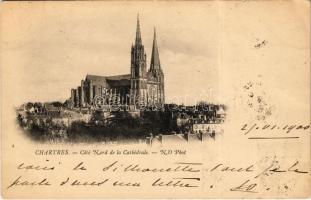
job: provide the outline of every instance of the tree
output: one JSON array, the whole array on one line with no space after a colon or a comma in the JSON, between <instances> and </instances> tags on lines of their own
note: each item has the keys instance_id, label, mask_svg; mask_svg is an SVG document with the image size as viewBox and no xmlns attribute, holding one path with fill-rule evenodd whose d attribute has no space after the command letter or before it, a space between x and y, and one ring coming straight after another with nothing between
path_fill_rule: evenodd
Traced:
<instances>
[{"instance_id":1,"label":"tree","mask_svg":"<svg viewBox=\"0 0 311 200\"><path fill-rule=\"evenodd\" d=\"M55 107L61 107L64 105L62 103L58 101L55 101L50 104L53 105Z\"/></svg>"},{"instance_id":2,"label":"tree","mask_svg":"<svg viewBox=\"0 0 311 200\"><path fill-rule=\"evenodd\" d=\"M32 102L28 102L26 105L26 109L28 110L32 108L33 106L34 108L34 104Z\"/></svg>"}]
</instances>

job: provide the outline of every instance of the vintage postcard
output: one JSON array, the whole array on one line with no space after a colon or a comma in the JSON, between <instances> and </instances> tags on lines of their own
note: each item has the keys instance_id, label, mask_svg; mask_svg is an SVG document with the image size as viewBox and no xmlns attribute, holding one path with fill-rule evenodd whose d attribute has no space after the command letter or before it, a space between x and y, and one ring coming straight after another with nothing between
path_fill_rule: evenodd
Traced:
<instances>
[{"instance_id":1,"label":"vintage postcard","mask_svg":"<svg viewBox=\"0 0 311 200\"><path fill-rule=\"evenodd\" d=\"M310 129L310 1L289 1L22 1L2 2L0 24L1 60L1 192L3 198L120 198L302 198L311 197Z\"/></svg>"}]
</instances>

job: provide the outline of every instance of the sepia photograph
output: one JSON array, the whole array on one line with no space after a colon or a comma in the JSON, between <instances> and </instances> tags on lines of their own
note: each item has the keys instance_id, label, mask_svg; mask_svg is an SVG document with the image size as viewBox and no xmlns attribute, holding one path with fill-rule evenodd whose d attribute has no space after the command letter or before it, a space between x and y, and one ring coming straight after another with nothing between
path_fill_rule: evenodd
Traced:
<instances>
[{"instance_id":1,"label":"sepia photograph","mask_svg":"<svg viewBox=\"0 0 311 200\"><path fill-rule=\"evenodd\" d=\"M92 141L113 142L121 140L132 139L152 143L153 138L159 142L164 139L175 140L187 140L196 139L202 141L207 138L214 139L216 135L222 134L221 125L225 118L225 105L213 103L207 98L209 94L202 94L206 99L196 99L193 105L185 105L183 101L165 103L165 75L162 69L157 41L156 29L154 26L153 41L148 61L142 37L139 14L137 15L135 39L131 47L130 55L126 56L130 64L128 68L129 74L107 76L88 73L78 86L70 90L70 98L62 102L58 101L44 102L28 102L19 106L17 110L19 123L28 133L34 139L41 141ZM209 90L208 84L202 84L196 86L205 91ZM98 52L99 56L105 57L104 53ZM188 82L180 82L181 87ZM210 68L218 66L206 66L207 70ZM189 69L193 66L181 66ZM185 95L178 97L183 100ZM110 50L105 48L104 52ZM173 76L168 77L174 80ZM84 41L87 42L87 36Z\"/></svg>"},{"instance_id":2,"label":"sepia photograph","mask_svg":"<svg viewBox=\"0 0 311 200\"><path fill-rule=\"evenodd\" d=\"M95 57L100 58L97 63L81 66L79 70L87 73L82 77L72 71L65 71L77 67L73 64L82 58L69 58L71 53L59 46L60 54L71 60L72 64L49 62L43 65L32 65L29 70L48 71L56 65L64 70L59 69L59 73L65 75L66 82L72 83L79 78L82 79L71 88L66 88L62 80L53 83L41 77L41 83L35 86L38 91L52 90L55 85L59 89L57 94L43 102L39 101L43 96L31 101L27 100L16 108L17 112L17 120L20 126L29 137L40 142L99 142L106 143L127 142L160 143L164 140L185 142L189 140L201 141L214 139L224 133L221 125L225 120L225 106L216 96L216 91L214 87L218 84L217 76L218 70L217 65L211 62L217 59L217 55L208 52L217 52L217 46L207 44L218 43L216 38L207 38L206 45L200 44L202 39L176 50L175 43L187 43L187 37L169 39L174 35L178 35L178 28L170 30L169 25L159 25L163 33L157 34L155 20L143 26L143 16L128 15L122 23L131 22L132 26L126 26L118 25L121 19L111 17L108 22L101 19L108 14L100 15L90 23L98 20L98 24L91 26L83 22L77 21L81 29L85 28L86 32L93 30L91 34L84 34L79 37L81 46L70 47L75 51L80 52L85 51L84 45L93 45L102 50L85 52L84 57ZM60 29L48 40L55 40L55 45L66 34L67 39L76 42L74 36ZM132 40L126 41L116 34L118 28L123 34L127 33L126 38L132 36ZM188 48L198 48L202 51L195 55L191 55ZM191 78L179 68L195 73L197 77ZM178 87L195 87L178 92L175 84L179 80ZM192 35L190 29L192 25L181 30L186 34ZM104 43L109 41L116 41L112 48ZM147 36L143 34L148 27L152 33ZM105 37L99 37L89 38L93 35L105 35ZM63 93L67 90L68 99L60 101L66 97ZM47 42L43 36L38 42ZM147 47L142 38L148 38ZM43 57L35 57L39 61L44 61ZM159 59L162 51L162 45L164 57ZM171 33L166 40L166 31ZM181 63L183 59L188 59L187 63ZM115 69L111 69L112 66L119 66ZM185 80L181 79L177 76L183 76ZM159 36L160 47L157 45ZM124 72L128 74L114 74ZM151 14L146 13L149 19ZM45 77L50 74L41 74ZM117 26L111 27L111 23ZM197 91L197 95L191 94ZM111 56L110 60L105 58ZM119 53L118 49L123 49ZM202 60L197 61L198 57Z\"/></svg>"}]
</instances>

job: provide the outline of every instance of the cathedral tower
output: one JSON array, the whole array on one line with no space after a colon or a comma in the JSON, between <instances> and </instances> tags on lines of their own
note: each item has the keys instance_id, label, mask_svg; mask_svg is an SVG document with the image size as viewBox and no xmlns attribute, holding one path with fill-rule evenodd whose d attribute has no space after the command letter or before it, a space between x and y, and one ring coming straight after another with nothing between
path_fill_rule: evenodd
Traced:
<instances>
[{"instance_id":1,"label":"cathedral tower","mask_svg":"<svg viewBox=\"0 0 311 200\"><path fill-rule=\"evenodd\" d=\"M164 88L164 74L161 67L158 49L157 41L156 36L156 31L154 27L154 31L153 44L151 57L150 66L148 73L148 100L148 104L155 104L162 105L165 103Z\"/></svg>"},{"instance_id":2,"label":"cathedral tower","mask_svg":"<svg viewBox=\"0 0 311 200\"><path fill-rule=\"evenodd\" d=\"M130 100L132 105L145 104L147 103L147 83L146 62L146 56L142 42L140 27L139 16L137 16L137 21L136 36L135 43L131 48L131 87L130 96L131 94Z\"/></svg>"}]
</instances>

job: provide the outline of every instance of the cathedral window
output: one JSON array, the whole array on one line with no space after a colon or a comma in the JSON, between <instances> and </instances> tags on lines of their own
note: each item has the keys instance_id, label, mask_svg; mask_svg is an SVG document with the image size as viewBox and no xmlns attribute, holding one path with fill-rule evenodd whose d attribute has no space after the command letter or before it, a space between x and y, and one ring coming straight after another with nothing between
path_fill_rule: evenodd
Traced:
<instances>
[{"instance_id":1,"label":"cathedral window","mask_svg":"<svg viewBox=\"0 0 311 200\"><path fill-rule=\"evenodd\" d=\"M96 95L96 86L94 85L92 89L93 89L93 94L92 98L94 98Z\"/></svg>"}]
</instances>

